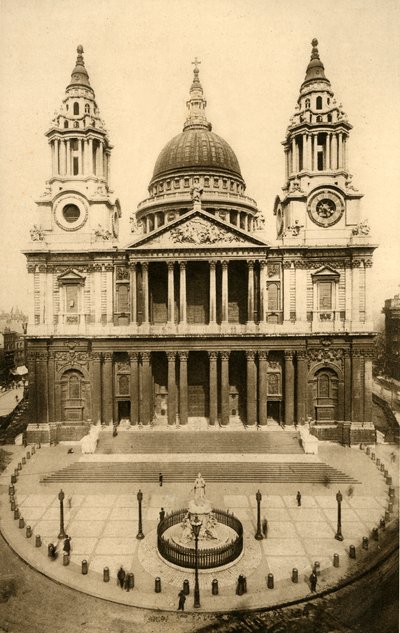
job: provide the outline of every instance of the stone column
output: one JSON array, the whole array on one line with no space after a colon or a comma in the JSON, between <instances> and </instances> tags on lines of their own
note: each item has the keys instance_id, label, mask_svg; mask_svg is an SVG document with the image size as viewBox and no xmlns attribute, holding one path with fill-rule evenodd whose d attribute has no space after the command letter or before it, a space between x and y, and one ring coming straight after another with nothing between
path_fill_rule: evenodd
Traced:
<instances>
[{"instance_id":1,"label":"stone column","mask_svg":"<svg viewBox=\"0 0 400 633\"><path fill-rule=\"evenodd\" d=\"M248 275L248 295L247 318L247 323L254 323L254 261L247 261Z\"/></svg>"},{"instance_id":2,"label":"stone column","mask_svg":"<svg viewBox=\"0 0 400 633\"><path fill-rule=\"evenodd\" d=\"M229 409L229 352L225 351L221 353L221 424L226 427L229 423L230 414Z\"/></svg>"},{"instance_id":3,"label":"stone column","mask_svg":"<svg viewBox=\"0 0 400 633\"><path fill-rule=\"evenodd\" d=\"M364 386L362 376L364 367L364 359L361 350L353 350L352 355L352 422L363 422L363 398Z\"/></svg>"},{"instance_id":4,"label":"stone column","mask_svg":"<svg viewBox=\"0 0 400 633\"><path fill-rule=\"evenodd\" d=\"M56 148L55 141L53 141L51 142L51 146L52 166L52 176L55 176L56 174Z\"/></svg>"},{"instance_id":5,"label":"stone column","mask_svg":"<svg viewBox=\"0 0 400 633\"><path fill-rule=\"evenodd\" d=\"M372 422L372 366L373 350L365 352L364 369L364 383L365 387L364 396L364 422Z\"/></svg>"},{"instance_id":6,"label":"stone column","mask_svg":"<svg viewBox=\"0 0 400 633\"><path fill-rule=\"evenodd\" d=\"M101 424L102 420L101 411L101 396L102 392L101 375L101 353L97 352L91 352L91 374L92 406L92 418L93 424Z\"/></svg>"},{"instance_id":7,"label":"stone column","mask_svg":"<svg viewBox=\"0 0 400 633\"><path fill-rule=\"evenodd\" d=\"M247 371L247 419L246 421L247 425L255 425L257 421L257 402L256 379L255 351L246 351Z\"/></svg>"},{"instance_id":8,"label":"stone column","mask_svg":"<svg viewBox=\"0 0 400 633\"><path fill-rule=\"evenodd\" d=\"M339 131L338 136L338 169L343 169L343 133Z\"/></svg>"},{"instance_id":9,"label":"stone column","mask_svg":"<svg viewBox=\"0 0 400 633\"><path fill-rule=\"evenodd\" d=\"M351 264L352 266L352 322L353 322L352 326L360 321L360 315L359 311L360 303L360 267L361 263L360 260L352 260Z\"/></svg>"},{"instance_id":10,"label":"stone column","mask_svg":"<svg viewBox=\"0 0 400 633\"><path fill-rule=\"evenodd\" d=\"M130 289L131 311L131 322L137 325L137 282L136 267L136 263L132 262L130 264Z\"/></svg>"},{"instance_id":11,"label":"stone column","mask_svg":"<svg viewBox=\"0 0 400 633\"><path fill-rule=\"evenodd\" d=\"M174 352L167 352L168 366L168 425L176 425L176 413L177 409L176 404L176 371L175 367L176 353Z\"/></svg>"},{"instance_id":12,"label":"stone column","mask_svg":"<svg viewBox=\"0 0 400 633\"><path fill-rule=\"evenodd\" d=\"M326 137L326 141L325 160L325 168L326 170L330 170L331 160L330 146L331 138L331 134L327 132Z\"/></svg>"},{"instance_id":13,"label":"stone column","mask_svg":"<svg viewBox=\"0 0 400 633\"><path fill-rule=\"evenodd\" d=\"M106 280L106 315L107 323L113 323L113 301L114 297L113 284L113 276L114 266L110 263L105 264Z\"/></svg>"},{"instance_id":14,"label":"stone column","mask_svg":"<svg viewBox=\"0 0 400 633\"><path fill-rule=\"evenodd\" d=\"M290 158L289 149L287 148L285 148L285 161L286 177L286 181L289 177L290 173Z\"/></svg>"},{"instance_id":15,"label":"stone column","mask_svg":"<svg viewBox=\"0 0 400 633\"><path fill-rule=\"evenodd\" d=\"M187 317L187 313L186 309L187 307L186 290L186 262L182 261L179 263L180 267L180 323L186 324Z\"/></svg>"},{"instance_id":16,"label":"stone column","mask_svg":"<svg viewBox=\"0 0 400 633\"><path fill-rule=\"evenodd\" d=\"M227 325L228 321L228 280L228 261L222 261L222 323Z\"/></svg>"},{"instance_id":17,"label":"stone column","mask_svg":"<svg viewBox=\"0 0 400 633\"><path fill-rule=\"evenodd\" d=\"M173 324L175 319L174 316L175 299L174 296L174 262L170 261L167 262L168 272L168 296L167 300L168 310L167 320L169 324Z\"/></svg>"},{"instance_id":18,"label":"stone column","mask_svg":"<svg viewBox=\"0 0 400 633\"><path fill-rule=\"evenodd\" d=\"M152 401L151 384L150 352L141 352L142 366L142 406L141 410L140 417L141 424L146 425L150 424L152 417L151 405Z\"/></svg>"},{"instance_id":19,"label":"stone column","mask_svg":"<svg viewBox=\"0 0 400 633\"><path fill-rule=\"evenodd\" d=\"M139 368L138 364L139 360L139 354L136 352L129 352L130 368L130 390L131 412L130 419L131 425L135 425L139 423Z\"/></svg>"},{"instance_id":20,"label":"stone column","mask_svg":"<svg viewBox=\"0 0 400 633\"><path fill-rule=\"evenodd\" d=\"M142 277L143 299L143 324L149 324L149 291L148 268L148 262L142 262Z\"/></svg>"},{"instance_id":21,"label":"stone column","mask_svg":"<svg viewBox=\"0 0 400 633\"><path fill-rule=\"evenodd\" d=\"M290 350L285 350L284 354L285 362L285 415L284 417L286 425L293 425L294 421L294 374L293 357L294 353Z\"/></svg>"},{"instance_id":22,"label":"stone column","mask_svg":"<svg viewBox=\"0 0 400 633\"><path fill-rule=\"evenodd\" d=\"M258 403L258 416L259 424L262 426L267 425L267 363L268 353L264 351L260 351L258 354L259 363L258 368L259 398Z\"/></svg>"},{"instance_id":23,"label":"stone column","mask_svg":"<svg viewBox=\"0 0 400 633\"><path fill-rule=\"evenodd\" d=\"M48 404L49 418L49 422L56 422L55 413L55 351L49 351L48 356Z\"/></svg>"},{"instance_id":24,"label":"stone column","mask_svg":"<svg viewBox=\"0 0 400 633\"><path fill-rule=\"evenodd\" d=\"M284 321L290 321L290 272L291 264L288 260L283 263L283 317Z\"/></svg>"},{"instance_id":25,"label":"stone column","mask_svg":"<svg viewBox=\"0 0 400 633\"><path fill-rule=\"evenodd\" d=\"M28 365L29 387L29 414L30 422L34 423L39 422L37 408L37 387L36 364L36 353L29 351L28 354Z\"/></svg>"},{"instance_id":26,"label":"stone column","mask_svg":"<svg viewBox=\"0 0 400 633\"><path fill-rule=\"evenodd\" d=\"M82 139L78 140L78 172L79 176L84 174L84 170L83 159L84 153L83 155L84 150L83 149L84 141L85 140Z\"/></svg>"},{"instance_id":27,"label":"stone column","mask_svg":"<svg viewBox=\"0 0 400 633\"><path fill-rule=\"evenodd\" d=\"M291 159L292 157L291 166L291 170L292 174L295 174L297 170L296 151L296 143L294 135L291 140Z\"/></svg>"},{"instance_id":28,"label":"stone column","mask_svg":"<svg viewBox=\"0 0 400 633\"><path fill-rule=\"evenodd\" d=\"M104 360L103 367L103 374L102 387L103 401L102 405L103 415L103 423L107 425L113 425L113 354L107 351L103 356Z\"/></svg>"},{"instance_id":29,"label":"stone column","mask_svg":"<svg viewBox=\"0 0 400 633\"><path fill-rule=\"evenodd\" d=\"M307 354L305 350L300 350L296 352L297 362L297 424L304 424L306 419L307 389Z\"/></svg>"},{"instance_id":30,"label":"stone column","mask_svg":"<svg viewBox=\"0 0 400 633\"><path fill-rule=\"evenodd\" d=\"M210 309L209 320L210 324L216 324L216 261L210 261L210 295L209 299L210 305Z\"/></svg>"},{"instance_id":31,"label":"stone column","mask_svg":"<svg viewBox=\"0 0 400 633\"><path fill-rule=\"evenodd\" d=\"M48 369L47 364L48 356L47 352L39 352L36 357L36 374L37 378L36 382L37 396L37 401L38 423L44 423L49 422L48 393Z\"/></svg>"},{"instance_id":32,"label":"stone column","mask_svg":"<svg viewBox=\"0 0 400 633\"><path fill-rule=\"evenodd\" d=\"M179 373L179 399L180 397L179 415L180 425L186 425L188 421L188 377L187 368L188 356L188 352L183 351L178 353L180 362Z\"/></svg>"},{"instance_id":33,"label":"stone column","mask_svg":"<svg viewBox=\"0 0 400 633\"><path fill-rule=\"evenodd\" d=\"M217 421L218 411L217 379L217 352L209 352L209 397L210 425L215 425Z\"/></svg>"},{"instance_id":34,"label":"stone column","mask_svg":"<svg viewBox=\"0 0 400 633\"><path fill-rule=\"evenodd\" d=\"M263 324L266 320L266 261L260 261L260 294L259 317L259 321Z\"/></svg>"},{"instance_id":35,"label":"stone column","mask_svg":"<svg viewBox=\"0 0 400 633\"><path fill-rule=\"evenodd\" d=\"M351 421L352 417L352 382L351 359L351 355L350 350L345 349L344 352L344 410L344 421Z\"/></svg>"}]
</instances>

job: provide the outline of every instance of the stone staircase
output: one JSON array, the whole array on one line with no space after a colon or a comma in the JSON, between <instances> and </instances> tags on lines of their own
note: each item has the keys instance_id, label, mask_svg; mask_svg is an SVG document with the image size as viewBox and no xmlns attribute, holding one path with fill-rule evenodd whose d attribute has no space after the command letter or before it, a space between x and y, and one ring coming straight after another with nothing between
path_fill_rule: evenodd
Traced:
<instances>
[{"instance_id":1,"label":"stone staircase","mask_svg":"<svg viewBox=\"0 0 400 633\"><path fill-rule=\"evenodd\" d=\"M113 438L111 430L101 432L96 452L106 454L141 453L145 454L164 453L187 453L210 454L234 453L289 454L304 454L299 439L299 434L295 429L291 430L252 431L248 430L234 431L223 430L219 431L200 431L194 432L183 430L156 431L149 429L147 430L118 430L118 435Z\"/></svg>"},{"instance_id":2,"label":"stone staircase","mask_svg":"<svg viewBox=\"0 0 400 633\"><path fill-rule=\"evenodd\" d=\"M200 471L207 482L214 483L222 482L258 484L265 483L315 483L322 484L327 483L346 484L359 482L340 471L328 465L321 463L294 463L216 462L169 462L159 463L143 462L139 463L131 462L78 462L44 477L40 480L45 483L62 483L66 482L89 483L158 483L158 475L162 469L164 484L175 483L192 482Z\"/></svg>"}]
</instances>

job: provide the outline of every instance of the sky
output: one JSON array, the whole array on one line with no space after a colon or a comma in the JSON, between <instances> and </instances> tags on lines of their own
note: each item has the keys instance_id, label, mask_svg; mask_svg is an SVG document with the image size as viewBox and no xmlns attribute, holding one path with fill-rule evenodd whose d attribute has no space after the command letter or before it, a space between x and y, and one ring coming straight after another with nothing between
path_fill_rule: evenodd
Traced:
<instances>
[{"instance_id":1,"label":"sky","mask_svg":"<svg viewBox=\"0 0 400 633\"><path fill-rule=\"evenodd\" d=\"M193 67L191 63L196 56L201 60L200 78L208 104L207 116L215 132L227 140L236 153L247 185L247 194L256 199L274 239L275 221L272 213L274 200L284 184L284 157L281 142L294 109L310 56L312 37L318 37L320 56L338 102L342 102L353 128L350 138L349 165L355 186L364 193L362 217L370 221L374 243L380 244L373 261L374 313L378 318L385 299L400 291L400 119L398 106L400 95L400 0L301 0L111 0L0 0L0 223L3 237L0 252L0 310L16 306L28 310L26 259L21 253L29 239L29 229L36 222L35 201L43 191L51 169L50 151L44 134L63 98L76 58L76 45L83 44L86 67L114 147L111 166L111 184L122 205L121 246L130 241L129 216L146 196L156 158L165 144L182 129Z\"/></svg>"}]
</instances>

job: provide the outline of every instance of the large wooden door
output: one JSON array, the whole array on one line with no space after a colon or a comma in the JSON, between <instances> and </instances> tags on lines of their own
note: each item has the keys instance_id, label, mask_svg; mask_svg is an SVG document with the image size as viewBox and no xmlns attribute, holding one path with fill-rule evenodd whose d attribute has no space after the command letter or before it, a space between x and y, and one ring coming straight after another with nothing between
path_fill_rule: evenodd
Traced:
<instances>
[{"instance_id":1,"label":"large wooden door","mask_svg":"<svg viewBox=\"0 0 400 633\"><path fill-rule=\"evenodd\" d=\"M188 362L188 414L192 417L207 417L209 413L208 361L208 355L204 352L190 352Z\"/></svg>"}]
</instances>

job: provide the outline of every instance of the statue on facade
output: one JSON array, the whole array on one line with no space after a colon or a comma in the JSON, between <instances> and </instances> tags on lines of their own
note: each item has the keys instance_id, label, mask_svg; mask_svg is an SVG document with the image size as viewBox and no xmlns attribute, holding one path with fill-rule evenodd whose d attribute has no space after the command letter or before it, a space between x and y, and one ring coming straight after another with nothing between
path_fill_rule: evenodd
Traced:
<instances>
[{"instance_id":1,"label":"statue on facade","mask_svg":"<svg viewBox=\"0 0 400 633\"><path fill-rule=\"evenodd\" d=\"M352 235L355 236L364 236L369 235L370 231L371 230L369 225L367 219L365 219L352 229Z\"/></svg>"},{"instance_id":2,"label":"statue on facade","mask_svg":"<svg viewBox=\"0 0 400 633\"><path fill-rule=\"evenodd\" d=\"M191 190L191 197L193 202L196 203L200 203L201 201L201 197L203 193L203 189L198 182L195 182L195 183Z\"/></svg>"},{"instance_id":3,"label":"statue on facade","mask_svg":"<svg viewBox=\"0 0 400 633\"><path fill-rule=\"evenodd\" d=\"M45 237L45 235L44 231L41 226L34 224L32 228L30 230L30 236L32 241L44 241Z\"/></svg>"},{"instance_id":4,"label":"statue on facade","mask_svg":"<svg viewBox=\"0 0 400 633\"><path fill-rule=\"evenodd\" d=\"M198 475L194 483L194 499L196 503L196 504L201 505L204 503L205 497L205 490L206 486L205 481L200 472Z\"/></svg>"},{"instance_id":5,"label":"statue on facade","mask_svg":"<svg viewBox=\"0 0 400 633\"><path fill-rule=\"evenodd\" d=\"M112 235L110 231L105 229L99 224L97 229L94 232L94 233L96 240L102 240L107 241L111 239Z\"/></svg>"}]
</instances>

